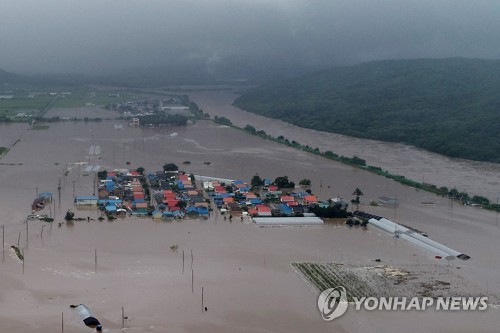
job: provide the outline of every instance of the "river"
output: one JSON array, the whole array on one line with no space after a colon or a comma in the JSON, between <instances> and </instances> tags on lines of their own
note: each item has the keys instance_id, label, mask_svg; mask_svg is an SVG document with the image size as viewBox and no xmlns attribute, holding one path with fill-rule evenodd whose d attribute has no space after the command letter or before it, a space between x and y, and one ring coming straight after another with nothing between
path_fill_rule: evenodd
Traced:
<instances>
[{"instance_id":1,"label":"river","mask_svg":"<svg viewBox=\"0 0 500 333\"><path fill-rule=\"evenodd\" d=\"M273 136L277 137L281 135L287 138L312 147L317 147L322 151L330 150L338 154L350 157L356 155L366 160L368 165L378 166L394 174L398 174L417 181L434 184L439 187L444 186L466 192L470 195L483 195L495 203L500 195L500 164L474 161L447 157L408 145L356 138L342 135L317 131L299 127L283 121L269 118L247 112L233 106L232 102L238 97L238 92L231 90L215 90L213 91L194 91L189 93L191 99L197 103L201 109L213 116L217 115L227 117L236 125L244 127L248 124Z\"/></svg>"}]
</instances>

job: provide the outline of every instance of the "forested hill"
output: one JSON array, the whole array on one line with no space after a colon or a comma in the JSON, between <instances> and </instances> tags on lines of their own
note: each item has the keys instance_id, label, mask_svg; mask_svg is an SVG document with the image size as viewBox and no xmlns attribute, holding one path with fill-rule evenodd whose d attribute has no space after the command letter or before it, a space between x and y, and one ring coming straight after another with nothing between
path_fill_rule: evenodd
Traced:
<instances>
[{"instance_id":1,"label":"forested hill","mask_svg":"<svg viewBox=\"0 0 500 333\"><path fill-rule=\"evenodd\" d=\"M20 75L14 74L0 69L0 84L5 85L5 84L22 82L24 79L25 78ZM3 90L0 90L0 94L1 92Z\"/></svg>"},{"instance_id":2,"label":"forested hill","mask_svg":"<svg viewBox=\"0 0 500 333\"><path fill-rule=\"evenodd\" d=\"M405 143L445 155L483 161L500 162L500 60L490 60L451 58L445 59L394 60L373 62L347 67L335 68L284 81L271 83L249 91L235 101L235 105L245 110L266 116L281 119L299 126L358 137Z\"/></svg>"}]
</instances>

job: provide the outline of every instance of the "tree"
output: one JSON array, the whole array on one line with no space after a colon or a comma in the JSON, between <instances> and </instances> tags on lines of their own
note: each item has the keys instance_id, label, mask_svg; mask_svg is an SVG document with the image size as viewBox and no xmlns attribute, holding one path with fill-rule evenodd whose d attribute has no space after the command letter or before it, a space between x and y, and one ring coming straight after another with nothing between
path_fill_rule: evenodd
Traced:
<instances>
[{"instance_id":1,"label":"tree","mask_svg":"<svg viewBox=\"0 0 500 333\"><path fill-rule=\"evenodd\" d=\"M165 172L172 171L178 171L178 169L179 169L177 165L173 163L167 163L163 165L163 169Z\"/></svg>"},{"instance_id":2,"label":"tree","mask_svg":"<svg viewBox=\"0 0 500 333\"><path fill-rule=\"evenodd\" d=\"M277 177L274 182L276 186L278 186L280 188L286 188L288 186L289 182L288 177L286 176L279 176L281 177Z\"/></svg>"},{"instance_id":3,"label":"tree","mask_svg":"<svg viewBox=\"0 0 500 333\"><path fill-rule=\"evenodd\" d=\"M232 123L228 118L221 116L222 117L216 116L214 117L214 121L224 125L232 125Z\"/></svg>"},{"instance_id":4,"label":"tree","mask_svg":"<svg viewBox=\"0 0 500 333\"><path fill-rule=\"evenodd\" d=\"M107 178L107 170L101 170L103 171L99 171L97 174L99 180L103 180Z\"/></svg>"},{"instance_id":5,"label":"tree","mask_svg":"<svg viewBox=\"0 0 500 333\"><path fill-rule=\"evenodd\" d=\"M302 179L301 181L300 179L299 185L304 186L311 186L311 180L307 179Z\"/></svg>"},{"instance_id":6,"label":"tree","mask_svg":"<svg viewBox=\"0 0 500 333\"><path fill-rule=\"evenodd\" d=\"M276 186L277 186L280 188L293 188L295 187L295 183L294 182L290 182L287 176L279 176L281 177L277 177L274 182Z\"/></svg>"},{"instance_id":7,"label":"tree","mask_svg":"<svg viewBox=\"0 0 500 333\"><path fill-rule=\"evenodd\" d=\"M136 170L139 174L144 175L144 173L145 169L142 167L137 168Z\"/></svg>"},{"instance_id":8,"label":"tree","mask_svg":"<svg viewBox=\"0 0 500 333\"><path fill-rule=\"evenodd\" d=\"M476 195L472 197L472 202L477 204L484 205L489 205L490 203L489 199L485 198L487 197L479 196Z\"/></svg>"},{"instance_id":9,"label":"tree","mask_svg":"<svg viewBox=\"0 0 500 333\"><path fill-rule=\"evenodd\" d=\"M74 215L76 215L70 210L68 210L64 218L66 221L70 221L74 219Z\"/></svg>"},{"instance_id":10,"label":"tree","mask_svg":"<svg viewBox=\"0 0 500 333\"><path fill-rule=\"evenodd\" d=\"M244 128L244 130L253 134L255 134L257 132L255 128L256 127L254 127L250 125L246 125Z\"/></svg>"},{"instance_id":11,"label":"tree","mask_svg":"<svg viewBox=\"0 0 500 333\"><path fill-rule=\"evenodd\" d=\"M448 194L450 198L457 198L459 194L458 190L457 190L454 188L450 190Z\"/></svg>"},{"instance_id":12,"label":"tree","mask_svg":"<svg viewBox=\"0 0 500 333\"><path fill-rule=\"evenodd\" d=\"M265 137L267 137L267 133L265 131L261 130L260 130L255 133L261 137L267 138Z\"/></svg>"},{"instance_id":13,"label":"tree","mask_svg":"<svg viewBox=\"0 0 500 333\"><path fill-rule=\"evenodd\" d=\"M353 193L356 197L355 199L351 200L353 203L358 203L359 205L360 201L360 196L364 195L364 193L358 188L356 188Z\"/></svg>"},{"instance_id":14,"label":"tree","mask_svg":"<svg viewBox=\"0 0 500 333\"><path fill-rule=\"evenodd\" d=\"M251 186L254 187L258 187L264 185L264 182L259 175L254 175L251 180Z\"/></svg>"},{"instance_id":15,"label":"tree","mask_svg":"<svg viewBox=\"0 0 500 333\"><path fill-rule=\"evenodd\" d=\"M187 203L185 201L181 200L175 205L178 207L182 209L185 209L183 208L187 207Z\"/></svg>"}]
</instances>

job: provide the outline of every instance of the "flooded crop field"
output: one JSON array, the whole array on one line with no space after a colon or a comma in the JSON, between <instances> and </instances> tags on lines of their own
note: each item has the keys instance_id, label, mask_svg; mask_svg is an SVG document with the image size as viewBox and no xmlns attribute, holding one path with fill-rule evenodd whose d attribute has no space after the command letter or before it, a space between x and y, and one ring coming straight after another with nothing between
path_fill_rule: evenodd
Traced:
<instances>
[{"instance_id":1,"label":"flooded crop field","mask_svg":"<svg viewBox=\"0 0 500 333\"><path fill-rule=\"evenodd\" d=\"M106 332L122 332L122 324L128 332L497 332L499 309L491 307L485 312L420 312L349 311L331 323L323 321L317 307L318 292L291 265L296 262L333 263L373 266L373 259L380 258L383 264L397 266L425 265L427 272L451 270L457 279L465 279L465 285L484 295L500 294L500 249L497 246L500 235L497 213L471 207L463 207L448 200L406 187L391 180L208 121L199 121L187 128L130 128L125 121L80 122L52 122L47 130L29 130L25 124L0 125L0 145L8 147L20 139L0 161L0 223L5 225L4 259L0 263L0 329L7 332L90 332L68 306L83 303L91 308ZM208 220L186 219L181 221L157 222L149 218L127 217L112 221L98 221L99 211L94 208L76 209L72 197L95 194L95 169L144 168L149 171L159 171L166 162L175 163L189 173L248 181L257 173L266 179L285 175L297 182L304 177L312 181L312 190L321 199L342 197L349 201L358 186L364 192L359 209L426 232L431 238L472 257L468 261L435 259L434 255L370 226L366 229L327 222L322 227L258 228L249 219L226 221L215 209ZM491 197L498 188L499 166L486 164L475 169L473 163L450 160L441 164L450 171L444 180L439 167L436 174L424 170L426 181L449 186L450 180L472 193L476 190ZM298 130L290 125L277 126L275 131L236 114L220 95L228 92L203 92L192 96L197 103L208 113L222 115L244 126L247 122L276 136L281 134L323 149L329 147L332 134L319 134L316 138L308 130ZM403 147L387 143L367 156L341 138L332 150L349 155L357 154L373 164L388 168L389 160ZM26 221L32 202L39 192L53 192L53 202L40 212L54 217L55 222ZM408 172L408 177L420 178L419 165L426 170L429 166L415 155L416 163L400 159L393 164ZM369 202L381 196L398 196L399 207L370 207ZM64 215L69 208L86 221L64 222ZM12 244L23 248L25 260L23 264L10 249ZM432 206L422 206L423 200L435 202ZM51 116L71 113L60 109ZM85 113L84 107L77 111L80 117ZM127 318L122 322L122 307ZM470 172L470 178L461 176Z\"/></svg>"}]
</instances>

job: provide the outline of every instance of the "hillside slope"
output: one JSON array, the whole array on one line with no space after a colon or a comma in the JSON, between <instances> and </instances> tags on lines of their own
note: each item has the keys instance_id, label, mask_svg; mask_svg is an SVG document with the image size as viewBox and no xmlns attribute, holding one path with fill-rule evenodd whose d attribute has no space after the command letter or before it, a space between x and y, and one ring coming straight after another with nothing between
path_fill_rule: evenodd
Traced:
<instances>
[{"instance_id":1,"label":"hillside slope","mask_svg":"<svg viewBox=\"0 0 500 333\"><path fill-rule=\"evenodd\" d=\"M236 100L234 104L242 109L269 117L281 119L299 126L358 137L405 143L450 156L485 161L500 162L500 60L490 60L452 58L444 59L393 60L373 62L347 67L340 67L258 87L248 92Z\"/></svg>"},{"instance_id":2,"label":"hillside slope","mask_svg":"<svg viewBox=\"0 0 500 333\"><path fill-rule=\"evenodd\" d=\"M11 84L15 83L24 82L25 80L25 78L23 76L5 71L0 69L0 84L4 85L5 84Z\"/></svg>"}]
</instances>

